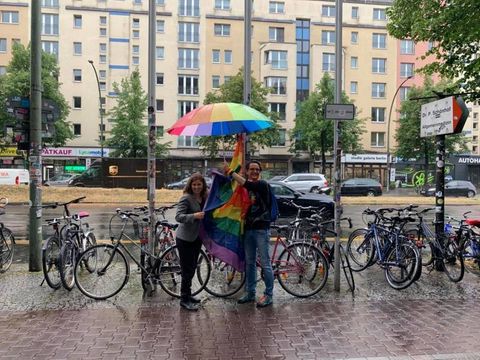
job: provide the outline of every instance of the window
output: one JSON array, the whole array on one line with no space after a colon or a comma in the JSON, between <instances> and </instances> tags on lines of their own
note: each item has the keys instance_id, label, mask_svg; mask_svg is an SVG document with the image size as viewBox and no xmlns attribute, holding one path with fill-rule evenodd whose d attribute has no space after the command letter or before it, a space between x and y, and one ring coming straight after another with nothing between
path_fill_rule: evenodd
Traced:
<instances>
[{"instance_id":1,"label":"window","mask_svg":"<svg viewBox=\"0 0 480 360\"><path fill-rule=\"evenodd\" d=\"M331 17L335 17L335 6L327 5L322 5L322 16Z\"/></svg>"},{"instance_id":2,"label":"window","mask_svg":"<svg viewBox=\"0 0 480 360\"><path fill-rule=\"evenodd\" d=\"M359 8L354 6L353 8L352 6L351 17L353 19L358 19L359 17Z\"/></svg>"},{"instance_id":3,"label":"window","mask_svg":"<svg viewBox=\"0 0 480 360\"><path fill-rule=\"evenodd\" d=\"M6 66L0 66L0 76L1 76L6 74Z\"/></svg>"},{"instance_id":4,"label":"window","mask_svg":"<svg viewBox=\"0 0 480 360\"><path fill-rule=\"evenodd\" d=\"M372 98L385 98L386 94L385 93L386 84L384 83L378 83L374 82L373 84L372 82Z\"/></svg>"},{"instance_id":5,"label":"window","mask_svg":"<svg viewBox=\"0 0 480 360\"><path fill-rule=\"evenodd\" d=\"M179 75L178 80L178 94L181 95L198 95L199 90L198 86L199 84L199 80L198 76L183 75Z\"/></svg>"},{"instance_id":6,"label":"window","mask_svg":"<svg viewBox=\"0 0 480 360\"><path fill-rule=\"evenodd\" d=\"M132 48L132 52L133 54L138 55L139 53L139 45L133 45Z\"/></svg>"},{"instance_id":7,"label":"window","mask_svg":"<svg viewBox=\"0 0 480 360\"><path fill-rule=\"evenodd\" d=\"M58 15L52 14L42 14L42 35L58 35L59 31L59 22Z\"/></svg>"},{"instance_id":8,"label":"window","mask_svg":"<svg viewBox=\"0 0 480 360\"><path fill-rule=\"evenodd\" d=\"M279 135L277 140L276 143L273 144L273 146L285 146L286 142L286 129L279 129L278 131L278 135Z\"/></svg>"},{"instance_id":9,"label":"window","mask_svg":"<svg viewBox=\"0 0 480 360\"><path fill-rule=\"evenodd\" d=\"M179 15L182 16L193 16L198 17L200 14L200 9L199 0L179 0Z\"/></svg>"},{"instance_id":10,"label":"window","mask_svg":"<svg viewBox=\"0 0 480 360\"><path fill-rule=\"evenodd\" d=\"M371 121L373 122L380 123L384 123L385 121L385 111L386 109L382 107L372 107L371 110Z\"/></svg>"},{"instance_id":11,"label":"window","mask_svg":"<svg viewBox=\"0 0 480 360\"><path fill-rule=\"evenodd\" d=\"M199 23L185 22L179 22L178 29L178 36L179 42L191 42L198 43L199 41Z\"/></svg>"},{"instance_id":12,"label":"window","mask_svg":"<svg viewBox=\"0 0 480 360\"><path fill-rule=\"evenodd\" d=\"M106 89L106 82L102 81L99 82L100 89L101 91L105 91Z\"/></svg>"},{"instance_id":13,"label":"window","mask_svg":"<svg viewBox=\"0 0 480 360\"><path fill-rule=\"evenodd\" d=\"M17 38L12 38L12 48L14 44L21 44L21 40Z\"/></svg>"},{"instance_id":14,"label":"window","mask_svg":"<svg viewBox=\"0 0 480 360\"><path fill-rule=\"evenodd\" d=\"M199 67L199 50L197 49L179 48L178 51L178 66L179 68L188 69L198 69Z\"/></svg>"},{"instance_id":15,"label":"window","mask_svg":"<svg viewBox=\"0 0 480 360\"><path fill-rule=\"evenodd\" d=\"M215 63L220 63L220 50L212 50L212 62Z\"/></svg>"},{"instance_id":16,"label":"window","mask_svg":"<svg viewBox=\"0 0 480 360\"><path fill-rule=\"evenodd\" d=\"M224 53L224 60L225 64L232 64L232 51L230 50L225 50Z\"/></svg>"},{"instance_id":17,"label":"window","mask_svg":"<svg viewBox=\"0 0 480 360\"><path fill-rule=\"evenodd\" d=\"M386 59L382 58L372 58L372 73L376 73L385 74L386 70Z\"/></svg>"},{"instance_id":18,"label":"window","mask_svg":"<svg viewBox=\"0 0 480 360\"><path fill-rule=\"evenodd\" d=\"M271 64L272 69L286 69L288 68L287 59L288 52L286 51L275 51L271 50L273 51L267 51L266 54L266 63Z\"/></svg>"},{"instance_id":19,"label":"window","mask_svg":"<svg viewBox=\"0 0 480 360\"><path fill-rule=\"evenodd\" d=\"M76 109L80 109L82 104L81 97L75 96L73 98L73 108Z\"/></svg>"},{"instance_id":20,"label":"window","mask_svg":"<svg viewBox=\"0 0 480 360\"><path fill-rule=\"evenodd\" d=\"M351 68L353 69L357 69L358 67L358 57L354 56L352 56L351 59Z\"/></svg>"},{"instance_id":21,"label":"window","mask_svg":"<svg viewBox=\"0 0 480 360\"><path fill-rule=\"evenodd\" d=\"M133 18L132 21L132 28L137 29L141 28L140 27L140 20L137 18Z\"/></svg>"},{"instance_id":22,"label":"window","mask_svg":"<svg viewBox=\"0 0 480 360\"><path fill-rule=\"evenodd\" d=\"M269 27L269 41L276 42L284 42L284 28L280 27Z\"/></svg>"},{"instance_id":23,"label":"window","mask_svg":"<svg viewBox=\"0 0 480 360\"><path fill-rule=\"evenodd\" d=\"M107 50L107 44L105 43L100 43L99 45L99 49L100 53L105 53Z\"/></svg>"},{"instance_id":24,"label":"window","mask_svg":"<svg viewBox=\"0 0 480 360\"><path fill-rule=\"evenodd\" d=\"M100 70L99 73L99 78L101 79L105 79L106 77L106 70Z\"/></svg>"},{"instance_id":25,"label":"window","mask_svg":"<svg viewBox=\"0 0 480 360\"><path fill-rule=\"evenodd\" d=\"M82 81L82 70L80 69L73 69L73 77L74 81L78 82Z\"/></svg>"},{"instance_id":26,"label":"window","mask_svg":"<svg viewBox=\"0 0 480 360\"><path fill-rule=\"evenodd\" d=\"M42 50L46 52L46 53L53 54L57 56L58 56L58 42L54 41L42 41Z\"/></svg>"},{"instance_id":27,"label":"window","mask_svg":"<svg viewBox=\"0 0 480 360\"><path fill-rule=\"evenodd\" d=\"M142 2L142 0L133 0L133 3L136 4L141 4Z\"/></svg>"},{"instance_id":28,"label":"window","mask_svg":"<svg viewBox=\"0 0 480 360\"><path fill-rule=\"evenodd\" d=\"M431 51L434 46L434 42L433 41L429 41L427 45L428 52L429 51Z\"/></svg>"},{"instance_id":29,"label":"window","mask_svg":"<svg viewBox=\"0 0 480 360\"><path fill-rule=\"evenodd\" d=\"M156 5L165 5L165 0L156 0Z\"/></svg>"},{"instance_id":30,"label":"window","mask_svg":"<svg viewBox=\"0 0 480 360\"><path fill-rule=\"evenodd\" d=\"M278 120L282 121L286 121L286 103L270 103L270 107L269 111L272 112L276 113L278 117Z\"/></svg>"},{"instance_id":31,"label":"window","mask_svg":"<svg viewBox=\"0 0 480 360\"><path fill-rule=\"evenodd\" d=\"M164 47L162 46L157 46L156 49L156 59L164 59L165 51Z\"/></svg>"},{"instance_id":32,"label":"window","mask_svg":"<svg viewBox=\"0 0 480 360\"><path fill-rule=\"evenodd\" d=\"M0 40L0 52L6 52L7 50L7 39L3 38L1 39Z\"/></svg>"},{"instance_id":33,"label":"window","mask_svg":"<svg viewBox=\"0 0 480 360\"><path fill-rule=\"evenodd\" d=\"M178 118L182 117L182 116L198 107L199 102L193 101L179 101L178 104ZM197 142L198 138L197 137L187 136L179 136L177 139L177 147L198 147Z\"/></svg>"},{"instance_id":34,"label":"window","mask_svg":"<svg viewBox=\"0 0 480 360\"><path fill-rule=\"evenodd\" d=\"M80 15L75 15L73 16L74 18L74 28L81 28L82 26L82 16Z\"/></svg>"},{"instance_id":35,"label":"window","mask_svg":"<svg viewBox=\"0 0 480 360\"><path fill-rule=\"evenodd\" d=\"M106 25L107 23L107 17L105 16L101 16L100 15L99 20L100 25Z\"/></svg>"},{"instance_id":36,"label":"window","mask_svg":"<svg viewBox=\"0 0 480 360\"><path fill-rule=\"evenodd\" d=\"M76 123L78 124L73 124L73 132L74 136L80 136L81 134L81 124L80 124Z\"/></svg>"},{"instance_id":37,"label":"window","mask_svg":"<svg viewBox=\"0 0 480 360\"><path fill-rule=\"evenodd\" d=\"M217 36L230 36L230 25L228 24L214 24L214 35Z\"/></svg>"},{"instance_id":38,"label":"window","mask_svg":"<svg viewBox=\"0 0 480 360\"><path fill-rule=\"evenodd\" d=\"M414 64L412 63L401 63L400 66L400 77L407 78L405 77L413 76L414 72Z\"/></svg>"},{"instance_id":39,"label":"window","mask_svg":"<svg viewBox=\"0 0 480 360\"><path fill-rule=\"evenodd\" d=\"M164 100L162 99L156 99L156 111L160 112L164 111Z\"/></svg>"},{"instance_id":40,"label":"window","mask_svg":"<svg viewBox=\"0 0 480 360\"><path fill-rule=\"evenodd\" d=\"M371 146L374 147L384 147L385 145L385 133L383 132L372 132L371 135Z\"/></svg>"},{"instance_id":41,"label":"window","mask_svg":"<svg viewBox=\"0 0 480 360\"><path fill-rule=\"evenodd\" d=\"M107 58L106 55L100 55L99 58L99 63L105 63L107 62Z\"/></svg>"},{"instance_id":42,"label":"window","mask_svg":"<svg viewBox=\"0 0 480 360\"><path fill-rule=\"evenodd\" d=\"M322 71L335 71L335 54L331 53L323 53L322 56Z\"/></svg>"},{"instance_id":43,"label":"window","mask_svg":"<svg viewBox=\"0 0 480 360\"><path fill-rule=\"evenodd\" d=\"M162 126L158 125L157 127L156 125L156 137L160 137L160 138L164 136L164 126Z\"/></svg>"},{"instance_id":44,"label":"window","mask_svg":"<svg viewBox=\"0 0 480 360\"><path fill-rule=\"evenodd\" d=\"M358 44L358 32L351 32L351 44Z\"/></svg>"},{"instance_id":45,"label":"window","mask_svg":"<svg viewBox=\"0 0 480 360\"><path fill-rule=\"evenodd\" d=\"M139 57L137 56L132 56L132 64L135 65L139 65Z\"/></svg>"},{"instance_id":46,"label":"window","mask_svg":"<svg viewBox=\"0 0 480 360\"><path fill-rule=\"evenodd\" d=\"M285 77L266 77L265 80L265 86L269 88L270 88L271 94L284 95L286 94L286 90L287 78Z\"/></svg>"},{"instance_id":47,"label":"window","mask_svg":"<svg viewBox=\"0 0 480 360\"><path fill-rule=\"evenodd\" d=\"M215 89L220 87L220 76L216 75L213 75L212 78L212 88L216 88Z\"/></svg>"},{"instance_id":48,"label":"window","mask_svg":"<svg viewBox=\"0 0 480 360\"><path fill-rule=\"evenodd\" d=\"M403 101L407 100L408 99L408 95L410 88L411 87L401 87L399 92L400 100Z\"/></svg>"},{"instance_id":49,"label":"window","mask_svg":"<svg viewBox=\"0 0 480 360\"><path fill-rule=\"evenodd\" d=\"M322 31L322 43L323 45L330 44L334 44L335 42L335 31Z\"/></svg>"},{"instance_id":50,"label":"window","mask_svg":"<svg viewBox=\"0 0 480 360\"><path fill-rule=\"evenodd\" d=\"M74 42L73 45L74 51L74 55L81 55L82 53L82 43L80 42Z\"/></svg>"},{"instance_id":51,"label":"window","mask_svg":"<svg viewBox=\"0 0 480 360\"><path fill-rule=\"evenodd\" d=\"M41 5L43 7L49 7L58 8L59 6L59 0L42 0Z\"/></svg>"},{"instance_id":52,"label":"window","mask_svg":"<svg viewBox=\"0 0 480 360\"><path fill-rule=\"evenodd\" d=\"M274 1L270 1L269 4L269 13L284 13L284 2Z\"/></svg>"},{"instance_id":53,"label":"window","mask_svg":"<svg viewBox=\"0 0 480 360\"><path fill-rule=\"evenodd\" d=\"M400 43L400 53L403 54L414 54L415 51L414 44L413 40L408 40L401 40Z\"/></svg>"},{"instance_id":54,"label":"window","mask_svg":"<svg viewBox=\"0 0 480 360\"><path fill-rule=\"evenodd\" d=\"M105 28L100 28L99 31L99 35L102 37L106 37L107 35L107 29Z\"/></svg>"},{"instance_id":55,"label":"window","mask_svg":"<svg viewBox=\"0 0 480 360\"><path fill-rule=\"evenodd\" d=\"M132 33L132 37L137 39L141 36L138 34L140 34L139 30L133 30Z\"/></svg>"},{"instance_id":56,"label":"window","mask_svg":"<svg viewBox=\"0 0 480 360\"><path fill-rule=\"evenodd\" d=\"M385 49L386 47L386 34L375 33L373 34L372 35L372 47L375 49Z\"/></svg>"},{"instance_id":57,"label":"window","mask_svg":"<svg viewBox=\"0 0 480 360\"><path fill-rule=\"evenodd\" d=\"M231 79L231 76L224 76L224 84L228 83Z\"/></svg>"},{"instance_id":58,"label":"window","mask_svg":"<svg viewBox=\"0 0 480 360\"><path fill-rule=\"evenodd\" d=\"M156 73L156 85L164 85L164 73Z\"/></svg>"},{"instance_id":59,"label":"window","mask_svg":"<svg viewBox=\"0 0 480 360\"><path fill-rule=\"evenodd\" d=\"M1 11L1 22L4 23L18 24L19 22L19 12L17 11Z\"/></svg>"},{"instance_id":60,"label":"window","mask_svg":"<svg viewBox=\"0 0 480 360\"><path fill-rule=\"evenodd\" d=\"M156 32L160 33L164 33L165 29L165 21L163 20L156 20Z\"/></svg>"},{"instance_id":61,"label":"window","mask_svg":"<svg viewBox=\"0 0 480 360\"><path fill-rule=\"evenodd\" d=\"M358 82L356 81L351 81L350 84L350 93L354 94L358 92Z\"/></svg>"},{"instance_id":62,"label":"window","mask_svg":"<svg viewBox=\"0 0 480 360\"><path fill-rule=\"evenodd\" d=\"M230 4L230 0L215 0L215 9L225 10L229 10L231 5Z\"/></svg>"},{"instance_id":63,"label":"window","mask_svg":"<svg viewBox=\"0 0 480 360\"><path fill-rule=\"evenodd\" d=\"M385 9L378 8L374 8L373 11L373 20L386 20L386 13Z\"/></svg>"}]
</instances>

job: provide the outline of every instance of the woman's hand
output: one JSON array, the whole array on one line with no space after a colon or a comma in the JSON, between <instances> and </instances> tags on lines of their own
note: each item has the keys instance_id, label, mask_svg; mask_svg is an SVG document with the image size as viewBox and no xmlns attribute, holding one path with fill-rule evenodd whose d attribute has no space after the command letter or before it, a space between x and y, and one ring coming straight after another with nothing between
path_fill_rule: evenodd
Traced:
<instances>
[{"instance_id":1,"label":"woman's hand","mask_svg":"<svg viewBox=\"0 0 480 360\"><path fill-rule=\"evenodd\" d=\"M197 212L193 214L195 219L200 220L202 220L204 218L205 214L204 212Z\"/></svg>"}]
</instances>

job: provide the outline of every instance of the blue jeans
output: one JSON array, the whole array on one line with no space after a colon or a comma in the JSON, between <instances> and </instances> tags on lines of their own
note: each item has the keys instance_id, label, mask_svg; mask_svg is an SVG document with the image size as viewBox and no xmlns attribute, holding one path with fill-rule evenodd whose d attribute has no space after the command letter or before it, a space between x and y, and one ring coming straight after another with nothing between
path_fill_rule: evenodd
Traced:
<instances>
[{"instance_id":1,"label":"blue jeans","mask_svg":"<svg viewBox=\"0 0 480 360\"><path fill-rule=\"evenodd\" d=\"M273 272L269 256L269 250L270 230L266 229L260 230L246 230L244 236L244 244L246 259L246 282L245 289L248 294L255 294L256 290L256 286L257 272L256 268L257 250L259 255L260 263L263 271L265 286L265 295L269 296L273 296L273 285L274 279Z\"/></svg>"}]
</instances>

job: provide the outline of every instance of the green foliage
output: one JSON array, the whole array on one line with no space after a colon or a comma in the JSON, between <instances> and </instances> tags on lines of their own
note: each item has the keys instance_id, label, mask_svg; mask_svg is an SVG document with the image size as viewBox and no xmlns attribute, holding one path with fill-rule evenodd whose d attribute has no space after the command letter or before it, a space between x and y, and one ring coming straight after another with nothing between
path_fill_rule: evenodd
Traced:
<instances>
[{"instance_id":1,"label":"green foliage","mask_svg":"<svg viewBox=\"0 0 480 360\"><path fill-rule=\"evenodd\" d=\"M69 124L66 120L69 113L69 107L65 99L60 91L60 83L58 82L59 70L56 59L54 55L42 52L42 66L41 75L43 90L42 98L51 100L59 107L59 118L55 125L55 134L53 139L43 139L44 144L55 146L61 146L65 144L67 140L73 138L73 133ZM30 80L31 76L30 63L30 46L26 48L22 45L18 43L14 43L12 49L12 58L7 68L7 72L4 76L0 76L0 104L4 104L7 99L14 96L25 97L29 97L30 93ZM3 105L0 109L0 129L6 124L12 124L16 121L7 114Z\"/></svg>"},{"instance_id":2,"label":"green foliage","mask_svg":"<svg viewBox=\"0 0 480 360\"><path fill-rule=\"evenodd\" d=\"M469 95L469 100L480 99L480 62L478 58L480 51L480 27L477 20L480 16L480 2L476 0L395 0L392 5L387 11L389 20L387 26L389 33L397 39L411 39L417 42L428 41L433 43L434 45L427 55L432 55L433 60L428 63L422 70L427 74L439 73L445 78L458 79L458 83L462 84L465 91L477 93Z\"/></svg>"},{"instance_id":3,"label":"green foliage","mask_svg":"<svg viewBox=\"0 0 480 360\"><path fill-rule=\"evenodd\" d=\"M261 148L272 146L278 141L279 137L278 125L276 124L277 114L268 112L268 103L266 99L269 89L262 86L262 84L252 77L251 80L251 97L249 106L268 116L275 122L275 126L265 130L253 133L249 135L249 148L251 153ZM221 85L218 91L213 91L206 94L204 104L218 103L222 102L243 103L243 67L236 75L231 77L229 81ZM231 149L236 140L236 136L206 136L200 138L198 142L204 153L211 158L216 157L219 151L224 148Z\"/></svg>"},{"instance_id":4,"label":"green foliage","mask_svg":"<svg viewBox=\"0 0 480 360\"><path fill-rule=\"evenodd\" d=\"M302 151L307 151L313 157L319 154L324 158L326 152L332 152L334 144L334 120L325 120L324 113L325 105L334 103L334 84L328 73L325 73L320 82L317 84L314 92L310 93L308 99L301 103L299 112L295 121L295 126L291 133L292 142L291 151L295 153ZM343 151L351 153L357 153L362 150L359 140L365 131L362 120L356 118L352 121L343 121L340 139ZM343 92L342 97L342 103L352 103L348 97Z\"/></svg>"},{"instance_id":5,"label":"green foliage","mask_svg":"<svg viewBox=\"0 0 480 360\"><path fill-rule=\"evenodd\" d=\"M109 138L105 141L105 145L114 150L110 153L112 157L136 158L146 158L148 150L148 142L147 127L144 122L145 117L148 104L148 99L146 94L141 85L140 75L138 69L131 73L129 77L121 80L121 84L115 83L113 85L114 92L118 94L116 106L111 109L107 115L114 124ZM156 143L156 156L164 156L168 151L170 143L164 144Z\"/></svg>"},{"instance_id":6,"label":"green foliage","mask_svg":"<svg viewBox=\"0 0 480 360\"><path fill-rule=\"evenodd\" d=\"M399 122L399 126L395 136L398 146L395 152L398 157L406 159L414 158L418 160L423 159L428 161L435 158L435 136L420 138L420 114L422 105L436 100L433 98L428 99L413 100L407 100L402 103L400 111L401 115ZM446 82L441 82L435 85L430 79L426 79L422 87L412 87L409 93L409 99L413 98L435 96L435 93L440 93L444 92L446 88L450 88L453 84ZM461 134L455 134L446 136L446 149L447 153L463 153L467 151L466 145L468 140Z\"/></svg>"}]
</instances>

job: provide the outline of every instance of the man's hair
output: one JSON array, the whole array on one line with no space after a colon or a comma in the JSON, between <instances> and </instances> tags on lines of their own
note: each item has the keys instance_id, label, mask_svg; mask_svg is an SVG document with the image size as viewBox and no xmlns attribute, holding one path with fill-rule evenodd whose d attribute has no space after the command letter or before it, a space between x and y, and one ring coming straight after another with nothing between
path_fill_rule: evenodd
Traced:
<instances>
[{"instance_id":1,"label":"man's hair","mask_svg":"<svg viewBox=\"0 0 480 360\"><path fill-rule=\"evenodd\" d=\"M260 171L262 171L262 167L260 162L256 160L253 160L249 161L246 165L246 170L249 170L251 164L253 163L258 165L260 169Z\"/></svg>"}]
</instances>

